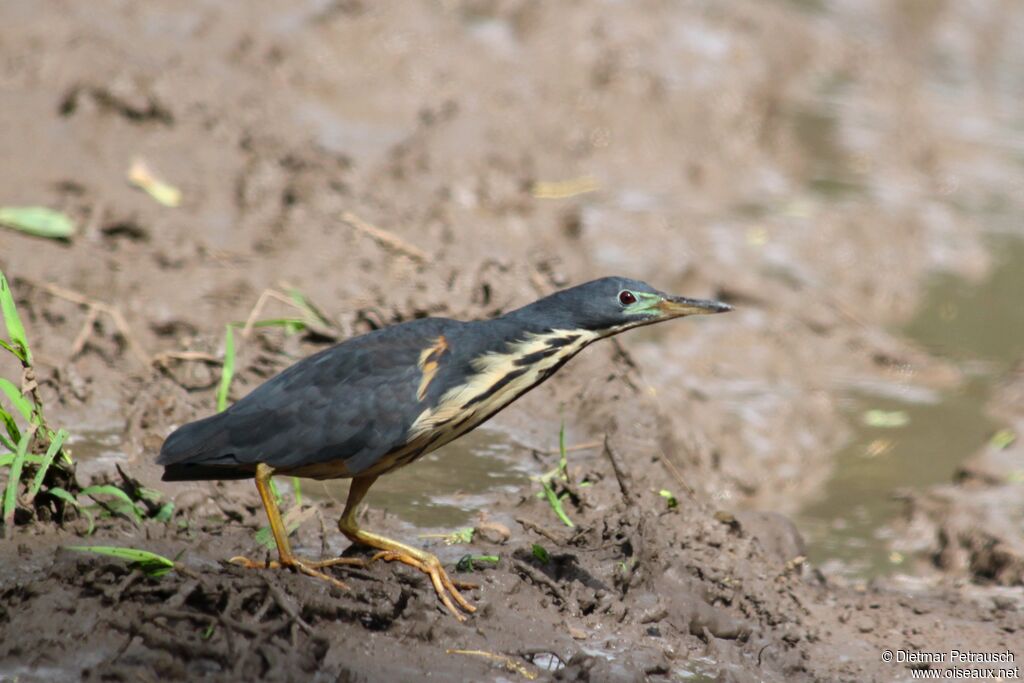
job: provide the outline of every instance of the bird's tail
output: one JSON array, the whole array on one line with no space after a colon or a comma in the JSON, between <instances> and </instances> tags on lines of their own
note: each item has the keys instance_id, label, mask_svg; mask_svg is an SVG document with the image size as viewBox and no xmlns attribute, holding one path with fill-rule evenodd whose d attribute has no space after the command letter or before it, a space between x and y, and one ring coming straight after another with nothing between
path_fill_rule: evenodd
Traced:
<instances>
[{"instance_id":1,"label":"bird's tail","mask_svg":"<svg viewBox=\"0 0 1024 683\"><path fill-rule=\"evenodd\" d=\"M164 466L163 481L188 481L245 479L254 477L255 465L239 462L228 448L228 432L223 423L224 413L213 416L184 425L172 433L165 441L156 462Z\"/></svg>"}]
</instances>

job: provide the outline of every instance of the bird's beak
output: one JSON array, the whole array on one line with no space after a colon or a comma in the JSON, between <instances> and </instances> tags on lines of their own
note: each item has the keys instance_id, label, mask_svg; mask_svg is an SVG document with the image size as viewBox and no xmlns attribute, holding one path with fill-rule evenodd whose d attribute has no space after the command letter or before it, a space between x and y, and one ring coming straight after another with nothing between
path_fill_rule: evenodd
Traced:
<instances>
[{"instance_id":1,"label":"bird's beak","mask_svg":"<svg viewBox=\"0 0 1024 683\"><path fill-rule=\"evenodd\" d=\"M710 300L693 299L685 297L668 295L656 306L664 318L671 318L694 315L720 313L732 310L732 306L722 302Z\"/></svg>"}]
</instances>

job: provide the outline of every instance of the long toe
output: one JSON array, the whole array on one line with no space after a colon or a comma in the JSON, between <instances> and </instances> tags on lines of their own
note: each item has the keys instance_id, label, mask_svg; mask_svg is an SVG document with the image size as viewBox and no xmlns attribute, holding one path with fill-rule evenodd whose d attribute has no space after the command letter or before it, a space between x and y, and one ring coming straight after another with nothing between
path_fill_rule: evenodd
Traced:
<instances>
[{"instance_id":1,"label":"long toe","mask_svg":"<svg viewBox=\"0 0 1024 683\"><path fill-rule=\"evenodd\" d=\"M280 569L284 567L289 568L311 577L323 580L340 589L348 591L350 587L342 581L319 570L320 567L331 566L335 564L351 564L347 562L336 562L332 560L324 561L305 561L294 557L284 562L274 561L256 561L243 556L237 556L230 559L230 563L250 569ZM348 558L336 558L340 560Z\"/></svg>"},{"instance_id":2,"label":"long toe","mask_svg":"<svg viewBox=\"0 0 1024 683\"><path fill-rule=\"evenodd\" d=\"M378 560L391 561L398 561L415 568L428 575L438 597L447 610L460 622L464 622L466 618L456 607L456 603L466 612L473 613L477 609L460 592L439 561L435 556L424 553L424 557L418 557L404 552L392 550L387 550L378 553L371 558L371 562Z\"/></svg>"},{"instance_id":3,"label":"long toe","mask_svg":"<svg viewBox=\"0 0 1024 683\"><path fill-rule=\"evenodd\" d=\"M352 566L361 568L365 568L369 563L369 561L361 558L343 557L338 557L325 560L311 561L303 561L307 566L318 569L335 566Z\"/></svg>"},{"instance_id":4,"label":"long toe","mask_svg":"<svg viewBox=\"0 0 1024 683\"><path fill-rule=\"evenodd\" d=\"M298 571L308 576L326 581L332 585L348 592L350 588L346 583L315 568L320 563L309 563L299 560L294 560L292 567Z\"/></svg>"}]
</instances>

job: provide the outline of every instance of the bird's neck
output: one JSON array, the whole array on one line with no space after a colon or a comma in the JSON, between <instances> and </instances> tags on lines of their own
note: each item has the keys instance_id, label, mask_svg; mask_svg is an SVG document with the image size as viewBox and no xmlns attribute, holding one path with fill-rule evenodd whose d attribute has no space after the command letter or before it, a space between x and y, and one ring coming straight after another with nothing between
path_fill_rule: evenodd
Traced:
<instances>
[{"instance_id":1,"label":"bird's neck","mask_svg":"<svg viewBox=\"0 0 1024 683\"><path fill-rule=\"evenodd\" d=\"M560 306L549 297L537 301L508 313L497 320L502 322L510 330L519 330L523 336L531 336L546 335L554 331L571 330L577 330L580 326L566 310L564 306Z\"/></svg>"},{"instance_id":2,"label":"bird's neck","mask_svg":"<svg viewBox=\"0 0 1024 683\"><path fill-rule=\"evenodd\" d=\"M489 322L489 331L494 334L487 346L487 352L495 356L507 358L510 362L520 358L518 367L523 367L533 362L540 362L541 371L551 368L555 369L591 343L601 338L600 333L579 328L572 320L565 317L537 315L535 311L529 311L526 307Z\"/></svg>"}]
</instances>

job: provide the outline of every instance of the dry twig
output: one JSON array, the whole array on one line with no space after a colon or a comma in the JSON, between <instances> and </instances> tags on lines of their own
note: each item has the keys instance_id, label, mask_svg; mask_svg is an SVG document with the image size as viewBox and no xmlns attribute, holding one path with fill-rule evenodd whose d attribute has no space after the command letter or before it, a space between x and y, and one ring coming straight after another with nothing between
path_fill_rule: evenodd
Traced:
<instances>
[{"instance_id":1,"label":"dry twig","mask_svg":"<svg viewBox=\"0 0 1024 683\"><path fill-rule=\"evenodd\" d=\"M149 367L152 361L132 333L123 315L117 307L91 298L76 292L51 283L46 283L39 286L45 291L56 297L87 308L87 314L85 323L73 343L70 359L74 359L82 350L93 333L93 326L100 313L108 315L134 355L144 366Z\"/></svg>"},{"instance_id":2,"label":"dry twig","mask_svg":"<svg viewBox=\"0 0 1024 683\"><path fill-rule=\"evenodd\" d=\"M622 467L620 463L617 455L610 442L610 437L606 434L604 442L604 451L611 464L624 499L628 503L634 500L631 489L631 481L629 476Z\"/></svg>"},{"instance_id":3,"label":"dry twig","mask_svg":"<svg viewBox=\"0 0 1024 683\"><path fill-rule=\"evenodd\" d=\"M693 488L689 486L683 477L679 469L669 456L667 453L662 452L661 456L661 460L672 475L687 494L692 497L695 494Z\"/></svg>"},{"instance_id":4,"label":"dry twig","mask_svg":"<svg viewBox=\"0 0 1024 683\"><path fill-rule=\"evenodd\" d=\"M546 538L556 544L562 546L566 545L569 541L569 539L558 535L544 527L533 522L522 518L516 518L516 522L520 524L525 529L536 533Z\"/></svg>"},{"instance_id":5,"label":"dry twig","mask_svg":"<svg viewBox=\"0 0 1024 683\"><path fill-rule=\"evenodd\" d=\"M256 303L250 312L242 329L241 333L242 339L247 339L251 333L254 326L266 305L268 301L273 299L299 310L302 310L291 298L284 294L272 289L265 289L259 296Z\"/></svg>"},{"instance_id":6,"label":"dry twig","mask_svg":"<svg viewBox=\"0 0 1024 683\"><path fill-rule=\"evenodd\" d=\"M564 592L558 584L542 572L522 561L514 559L513 563L514 569L519 573L529 579L535 584L548 590L554 598L560 602L563 606L568 606L568 601Z\"/></svg>"},{"instance_id":7,"label":"dry twig","mask_svg":"<svg viewBox=\"0 0 1024 683\"><path fill-rule=\"evenodd\" d=\"M337 340L342 336L338 329L309 303L310 309L305 308L288 295L276 290L267 288L263 291L258 298L256 303L248 316L241 332L241 336L246 340L249 336L263 310L269 301L274 300L285 304L301 312L301 322L308 330L329 340ZM281 283L286 289L290 287L287 283Z\"/></svg>"},{"instance_id":8,"label":"dry twig","mask_svg":"<svg viewBox=\"0 0 1024 683\"><path fill-rule=\"evenodd\" d=\"M403 240L392 233L377 227L363 220L351 212L347 211L341 215L342 220L358 231L372 238L379 244L387 249L393 250L421 263L429 261L430 257L425 251Z\"/></svg>"},{"instance_id":9,"label":"dry twig","mask_svg":"<svg viewBox=\"0 0 1024 683\"><path fill-rule=\"evenodd\" d=\"M595 441L586 442L565 447L566 453L596 448L601 447L603 442L595 440ZM541 451L546 454L556 454L560 453L560 448L552 448Z\"/></svg>"}]
</instances>

